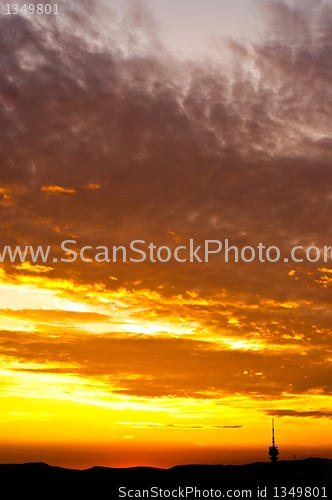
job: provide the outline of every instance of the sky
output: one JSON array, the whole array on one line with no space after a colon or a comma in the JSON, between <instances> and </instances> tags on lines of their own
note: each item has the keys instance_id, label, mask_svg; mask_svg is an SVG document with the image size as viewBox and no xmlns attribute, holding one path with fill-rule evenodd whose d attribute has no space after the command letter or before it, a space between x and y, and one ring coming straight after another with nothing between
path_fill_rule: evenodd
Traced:
<instances>
[{"instance_id":1,"label":"sky","mask_svg":"<svg viewBox=\"0 0 332 500\"><path fill-rule=\"evenodd\" d=\"M308 0L301 2L267 1L164 0L128 1L58 1L59 14L7 14L3 4L0 16L0 213L0 430L0 463L39 461L69 467L153 465L166 468L179 463L245 463L268 460L267 450L271 440L271 417L275 417L277 443L281 459L314 455L332 458L332 363L332 258L315 261L314 252L331 245L331 149L332 6L330 1ZM227 263L216 242L239 247L278 247L283 257L274 263L262 258L234 260L234 249ZM34 261L30 252L24 261L10 261L4 247L50 247L49 259ZM140 255L129 250L131 242L139 240L135 247L147 250L150 243L156 246L153 259L138 262ZM172 257L166 263L167 248L154 258L162 245L173 251L180 246L181 263ZM213 240L210 257L204 258L205 241ZM88 262L71 256L88 246L83 255ZM296 251L297 261L288 258L294 246L304 246ZM190 260L190 240L198 253ZM306 259L300 261L309 246L315 247ZM115 262L112 246L126 248L118 250Z\"/></svg>"},{"instance_id":2,"label":"sky","mask_svg":"<svg viewBox=\"0 0 332 500\"><path fill-rule=\"evenodd\" d=\"M204 2L200 0L178 0L163 1L153 0L147 0L146 4L158 25L159 36L165 46L179 57L193 57L202 52L206 55L212 49L213 45L225 37L248 37L257 36L262 26L260 12L255 3L249 0L226 0L222 1L214 0L208 0Z\"/></svg>"}]
</instances>

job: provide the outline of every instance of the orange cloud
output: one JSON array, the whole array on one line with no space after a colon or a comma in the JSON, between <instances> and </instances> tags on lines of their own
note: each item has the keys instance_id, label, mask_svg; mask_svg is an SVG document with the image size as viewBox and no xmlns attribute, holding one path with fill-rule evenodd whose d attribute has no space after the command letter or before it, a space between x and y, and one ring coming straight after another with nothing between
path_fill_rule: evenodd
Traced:
<instances>
[{"instance_id":1,"label":"orange cloud","mask_svg":"<svg viewBox=\"0 0 332 500\"><path fill-rule=\"evenodd\" d=\"M69 189L65 188L55 185L51 186L42 186L41 190L46 192L53 193L67 193L72 194L77 192L73 189Z\"/></svg>"}]
</instances>

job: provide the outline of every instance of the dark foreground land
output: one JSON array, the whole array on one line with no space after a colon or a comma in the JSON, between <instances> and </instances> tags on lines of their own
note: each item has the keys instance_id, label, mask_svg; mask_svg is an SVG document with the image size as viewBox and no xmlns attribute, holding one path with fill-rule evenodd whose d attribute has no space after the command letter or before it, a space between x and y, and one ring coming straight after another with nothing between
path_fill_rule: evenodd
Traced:
<instances>
[{"instance_id":1,"label":"dark foreground land","mask_svg":"<svg viewBox=\"0 0 332 500\"><path fill-rule=\"evenodd\" d=\"M315 458L296 461L280 461L275 464L267 463L256 463L238 466L208 465L188 465L178 466L168 469L159 469L147 467L139 467L123 469L95 467L83 471L50 466L43 463L34 463L7 465L0 465L0 477L1 493L7 492L5 498L44 498L75 498L109 499L128 498L286 498L327 498L332 499L332 460Z\"/></svg>"}]
</instances>

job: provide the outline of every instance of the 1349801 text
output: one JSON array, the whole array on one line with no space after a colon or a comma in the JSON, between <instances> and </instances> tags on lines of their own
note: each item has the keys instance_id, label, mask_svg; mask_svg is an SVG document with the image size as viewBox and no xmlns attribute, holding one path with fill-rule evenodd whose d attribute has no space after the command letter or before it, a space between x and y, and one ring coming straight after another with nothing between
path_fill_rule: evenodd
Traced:
<instances>
[{"instance_id":1,"label":"1349801 text","mask_svg":"<svg viewBox=\"0 0 332 500\"><path fill-rule=\"evenodd\" d=\"M15 15L19 14L24 15L31 15L35 14L40 15L59 15L58 4L46 4L38 3L40 4L35 4L29 3L31 4L24 4L23 6L16 4L6 4L6 15Z\"/></svg>"}]
</instances>

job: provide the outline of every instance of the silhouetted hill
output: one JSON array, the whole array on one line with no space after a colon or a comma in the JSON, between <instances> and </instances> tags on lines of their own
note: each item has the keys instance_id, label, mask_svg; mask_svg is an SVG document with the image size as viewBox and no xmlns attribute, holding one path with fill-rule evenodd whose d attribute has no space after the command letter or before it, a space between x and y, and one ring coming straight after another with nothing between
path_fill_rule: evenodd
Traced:
<instances>
[{"instance_id":1,"label":"silhouetted hill","mask_svg":"<svg viewBox=\"0 0 332 500\"><path fill-rule=\"evenodd\" d=\"M83 470L66 469L39 463L0 465L0 478L1 492L9 492L4 498L78 498L78 496L95 499L104 498L110 499L125 498L216 498L236 498L314 498L332 498L332 460L312 458L298 461L280 461L275 464L267 463L256 463L238 466L226 465L183 465L165 469L146 467L138 467L122 469L99 467ZM243 496L242 490L248 490L252 496ZM287 490L280 490L283 486Z\"/></svg>"}]
</instances>

